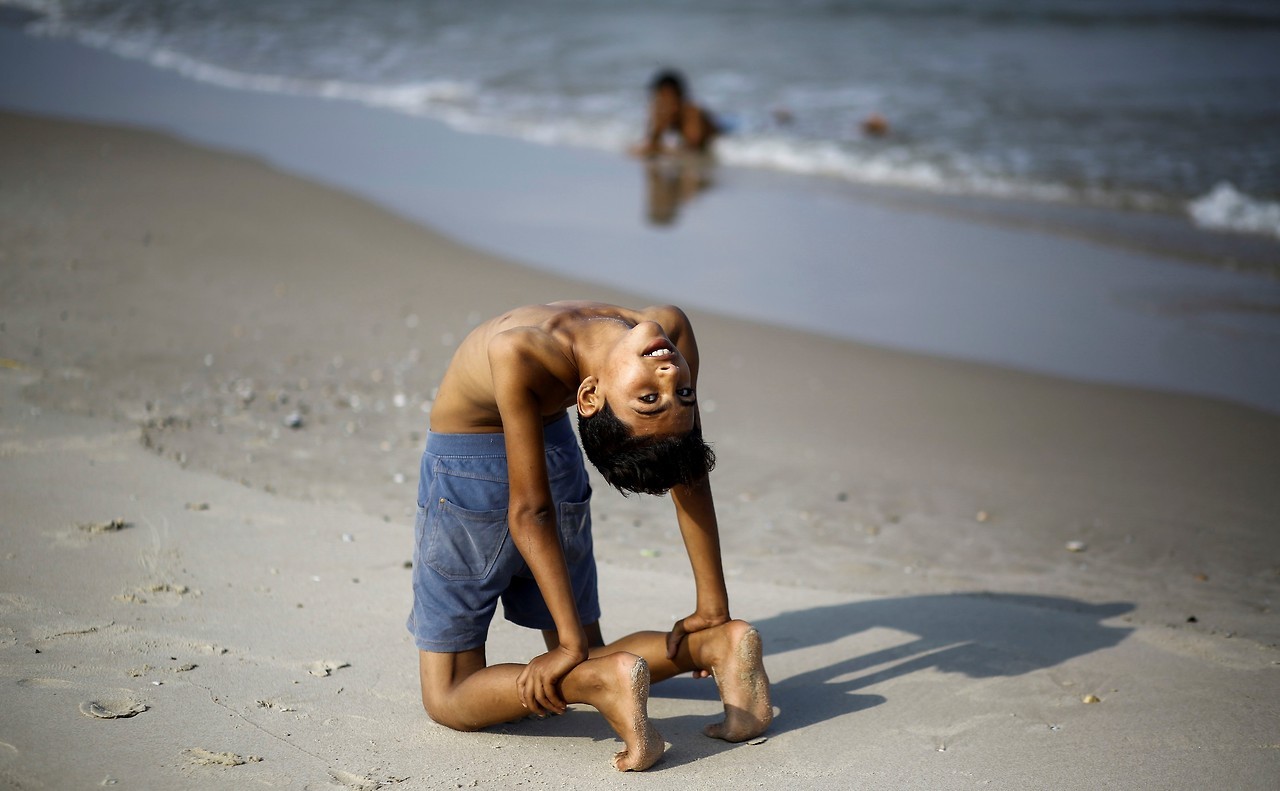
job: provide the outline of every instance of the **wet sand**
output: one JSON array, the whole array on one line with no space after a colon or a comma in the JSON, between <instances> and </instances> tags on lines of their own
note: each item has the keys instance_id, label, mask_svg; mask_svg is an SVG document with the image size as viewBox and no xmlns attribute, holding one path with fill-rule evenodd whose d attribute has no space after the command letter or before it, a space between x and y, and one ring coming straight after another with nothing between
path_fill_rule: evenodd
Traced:
<instances>
[{"instance_id":1,"label":"wet sand","mask_svg":"<svg viewBox=\"0 0 1280 791\"><path fill-rule=\"evenodd\" d=\"M636 297L535 272L477 253L354 198L239 159L148 133L4 115L0 117L0 411L0 625L0 779L15 787L204 787L262 784L302 788L596 787L617 781L608 760L619 744L593 711L459 735L429 723L418 702L414 650L405 630L416 467L432 390L456 340L481 318L520 302L580 297L636 303ZM699 733L720 714L712 682L677 679L654 686L650 712L671 748L643 782L667 789L757 781L763 787L1097 788L1265 787L1280 767L1274 724L1280 697L1280 631L1272 609L1279 588L1280 418L1212 400L1093 385L871 348L693 311L704 359L704 424L721 460L715 479L734 614L760 627L778 714L764 743L729 746ZM669 504L653 498L622 499L597 482L594 512L607 636L666 625L689 610L693 591ZM539 637L495 622L490 661L521 661L539 650Z\"/></svg>"}]
</instances>

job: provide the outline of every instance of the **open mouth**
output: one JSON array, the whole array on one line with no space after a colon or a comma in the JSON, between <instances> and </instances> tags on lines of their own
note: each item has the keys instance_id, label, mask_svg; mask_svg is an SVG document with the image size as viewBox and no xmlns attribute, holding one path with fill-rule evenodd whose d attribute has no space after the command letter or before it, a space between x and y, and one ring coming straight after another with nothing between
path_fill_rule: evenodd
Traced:
<instances>
[{"instance_id":1,"label":"open mouth","mask_svg":"<svg viewBox=\"0 0 1280 791\"><path fill-rule=\"evenodd\" d=\"M651 342L645 349L643 356L655 358L668 356L674 354L670 346L670 341L664 338L659 338Z\"/></svg>"}]
</instances>

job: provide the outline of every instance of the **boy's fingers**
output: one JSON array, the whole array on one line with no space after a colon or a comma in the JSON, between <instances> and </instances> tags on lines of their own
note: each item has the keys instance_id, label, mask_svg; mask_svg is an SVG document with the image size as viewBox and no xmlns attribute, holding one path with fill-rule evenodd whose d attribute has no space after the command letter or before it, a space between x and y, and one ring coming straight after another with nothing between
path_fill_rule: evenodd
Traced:
<instances>
[{"instance_id":1,"label":"boy's fingers","mask_svg":"<svg viewBox=\"0 0 1280 791\"><path fill-rule=\"evenodd\" d=\"M565 709L565 704L561 698L554 682L548 682L547 689L547 699L550 705L551 710L558 714L563 713Z\"/></svg>"},{"instance_id":2,"label":"boy's fingers","mask_svg":"<svg viewBox=\"0 0 1280 791\"><path fill-rule=\"evenodd\" d=\"M686 633L683 620L677 621L667 638L667 657L674 660L679 650L680 644Z\"/></svg>"},{"instance_id":3,"label":"boy's fingers","mask_svg":"<svg viewBox=\"0 0 1280 791\"><path fill-rule=\"evenodd\" d=\"M527 668L519 677L517 681L517 687L518 697L523 707L527 709L534 714L540 714L538 703L533 692L535 688L529 677Z\"/></svg>"},{"instance_id":4,"label":"boy's fingers","mask_svg":"<svg viewBox=\"0 0 1280 791\"><path fill-rule=\"evenodd\" d=\"M559 708L555 702L554 689L549 683L544 682L544 686L539 689L538 700L539 707L544 711L552 713L559 713Z\"/></svg>"}]
</instances>

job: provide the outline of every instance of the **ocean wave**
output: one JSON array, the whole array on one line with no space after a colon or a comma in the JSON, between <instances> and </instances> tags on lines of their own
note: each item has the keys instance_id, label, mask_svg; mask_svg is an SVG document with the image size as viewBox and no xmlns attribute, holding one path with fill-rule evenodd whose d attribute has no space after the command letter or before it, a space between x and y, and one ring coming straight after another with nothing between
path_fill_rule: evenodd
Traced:
<instances>
[{"instance_id":1,"label":"ocean wave","mask_svg":"<svg viewBox=\"0 0 1280 791\"><path fill-rule=\"evenodd\" d=\"M471 81L444 79L389 85L249 73L214 64L140 39L132 39L60 24L57 16L50 16L28 30L36 35L63 36L203 82L237 90L307 96L356 102L372 107L437 120L461 132L499 135L543 145L561 145L619 152L635 141L641 124L574 111L579 108L559 107L557 112L539 112L535 106L518 113L529 97L500 98L484 91L483 86ZM1163 202L1155 196L1016 179L991 172L953 151L938 161L931 161L904 145L859 152L834 141L796 139L746 131L723 137L717 144L717 158L728 165L839 179L854 183L902 187L941 193L1057 201L1075 201L1111 207L1160 209ZM591 104L592 97L582 97L581 102Z\"/></svg>"},{"instance_id":2,"label":"ocean wave","mask_svg":"<svg viewBox=\"0 0 1280 791\"><path fill-rule=\"evenodd\" d=\"M726 164L837 178L858 183L908 187L946 193L974 192L991 196L1032 197L1044 200L1064 200L1072 197L1077 193L1066 186L1018 181L983 172L979 167L951 156L945 164L926 161L905 147L890 148L872 152L855 152L835 143L819 141L799 141L775 137L725 138L718 145L718 155Z\"/></svg>"},{"instance_id":3,"label":"ocean wave","mask_svg":"<svg viewBox=\"0 0 1280 791\"><path fill-rule=\"evenodd\" d=\"M1280 202L1273 202L1257 199L1239 191L1230 182L1220 182L1210 192L1187 205L1187 212L1197 225L1207 229L1272 235L1280 238Z\"/></svg>"},{"instance_id":4,"label":"ocean wave","mask_svg":"<svg viewBox=\"0 0 1280 791\"><path fill-rule=\"evenodd\" d=\"M844 2L817 1L796 4L796 11L810 11L832 17L883 18L911 18L981 24L985 26L1039 25L1073 27L1124 27L1156 25L1237 29L1253 29L1280 26L1280 11L1265 0L1237 0L1233 2L1185 0L1178 2L1115 2L1111 0L1090 3L1079 0L1042 0L1035 2L1008 3L1003 0L907 0L848 0Z\"/></svg>"},{"instance_id":5,"label":"ocean wave","mask_svg":"<svg viewBox=\"0 0 1280 791\"><path fill-rule=\"evenodd\" d=\"M949 126L941 111L933 111L929 138L893 135L875 142L859 136L847 109L892 104L892 83L872 81L753 82L744 72L722 67L707 71L699 85L714 107L740 108L734 130L717 144L718 159L729 165L943 193L1080 203L1093 206L1186 214L1202 227L1280 236L1280 204L1265 202L1226 184L1189 203L1213 181L1202 179L1187 184L1141 176L1122 184L1107 168L1115 163L1095 154L1108 149L1096 141L1067 154L1028 143L1020 160L1026 124L1005 133L1018 144L997 148L955 140L973 124L953 115L981 105L982 94L956 101ZM293 58L257 60L238 56L263 50L251 42L276 41L281 29L267 25L211 34L214 44L176 35L154 20L97 22L76 16L73 4L51 0L0 0L0 6L22 7L40 16L23 28L30 34L64 37L200 81L232 89L343 100L442 122L460 131L504 136L540 144L619 151L636 141L643 126L643 103L622 72L582 84L520 79L454 64L465 77L436 77L438 66L383 70L384 62L308 60L308 44ZM387 33L379 49L391 63L413 51L419 39ZM1249 191L1268 195L1274 191L1264 178L1257 183L1208 160L1203 169L1229 178ZM806 122L783 127L762 109L741 109L785 106ZM1015 13L1007 0L978 3L966 13ZM875 10L878 0L830 8L831 13ZM922 0L903 7L933 10L952 8L946 0ZM1030 3L1037 14L1060 7L1055 0ZM1081 13L1109 14L1105 4L1086 3ZM1070 160L1069 167L1045 166L1048 157ZM529 62L516 58L508 66L526 68ZM1120 4L1146 13L1141 2Z\"/></svg>"}]
</instances>

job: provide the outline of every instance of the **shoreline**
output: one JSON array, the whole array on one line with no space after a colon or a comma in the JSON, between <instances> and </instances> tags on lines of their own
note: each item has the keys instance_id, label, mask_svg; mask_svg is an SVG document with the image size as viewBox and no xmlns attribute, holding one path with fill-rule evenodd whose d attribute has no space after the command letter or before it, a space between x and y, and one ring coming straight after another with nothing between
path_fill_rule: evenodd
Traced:
<instances>
[{"instance_id":1,"label":"shoreline","mask_svg":"<svg viewBox=\"0 0 1280 791\"><path fill-rule=\"evenodd\" d=\"M15 278L0 355L42 373L23 393L37 407L110 417L139 427L142 444L160 456L260 489L401 521L412 516L412 493L431 394L458 339L477 322L515 303L573 297L636 304L644 298L545 275L460 246L360 199L271 170L246 158L208 151L153 133L0 114L12 154L42 152L35 159L0 159L17 188L9 192L17 236L2 240ZM720 477L722 519L746 522L754 542L725 557L727 572L789 585L807 578L812 562L803 549L823 541L833 587L854 592L982 590L986 578L1014 573L1043 590L1089 598L1091 586L1155 561L1168 545L1195 546L1191 557L1173 561L1189 579L1209 567L1256 564L1253 549L1210 540L1192 521L1169 526L1170 509L1224 508L1234 522L1261 530L1280 503L1269 484L1280 427L1277 416L1209 399L1087 383L872 347L708 314L690 309L704 352L704 422L721 458L741 460ZM676 536L661 498L610 498L596 518L628 528L596 548L606 560L679 573L680 556L644 556ZM1109 544L1109 562L1094 553L1076 574L1060 552L1065 541L1099 536ZM1280 637L1244 610L1230 631ZM757 513L766 491L776 499L771 509L800 515L788 526ZM1158 621L1190 607L1175 595L1150 614ZM930 536L961 530L965 548L936 544ZM1136 481L1147 488L1135 513L1130 502ZM285 417L297 412L304 428L290 431Z\"/></svg>"},{"instance_id":2,"label":"shoreline","mask_svg":"<svg viewBox=\"0 0 1280 791\"><path fill-rule=\"evenodd\" d=\"M1216 239L1243 261L1275 260L1277 244L1192 231L1160 219L1045 205L919 194L730 168L718 169L716 186L690 204L674 229L645 227L642 166L607 153L550 147L452 131L439 124L338 101L240 92L204 84L74 43L0 31L8 51L8 81L0 77L0 106L166 129L199 144L249 153L277 167L363 196L471 246L560 275L730 315L881 346L1074 378L1212 395L1280 412L1280 280L1229 272L1149 254ZM72 62L89 78L60 76Z\"/></svg>"},{"instance_id":3,"label":"shoreline","mask_svg":"<svg viewBox=\"0 0 1280 791\"><path fill-rule=\"evenodd\" d=\"M412 646L404 629L413 488L431 390L459 335L480 318L517 302L578 296L628 302L635 296L536 272L459 245L363 200L238 157L149 132L0 114L0 208L13 222L0 228L0 359L0 494L4 499L1 673L0 779L24 785L215 788L254 782L297 788L448 788L495 782L594 788L611 781L612 736L591 711L460 735L428 723L418 703ZM650 712L673 748L645 782L662 791L753 776L793 788L930 786L1203 788L1260 786L1280 768L1270 728L1280 641L1272 607L1280 593L1277 540L1280 417L1209 399L1084 383L865 346L690 310L703 352L704 424L721 460L714 479L734 611L761 627L779 715L764 745L725 746L697 734L717 711L710 687L682 678L655 687ZM664 627L689 609L693 589L667 501L615 495L596 479L593 513L608 631ZM497 620L491 637L493 661L525 660L541 640ZM149 706L129 719L93 720L78 709L88 701ZM206 765L194 750L240 755L242 765ZM97 534L77 526L119 517L132 526Z\"/></svg>"}]
</instances>

